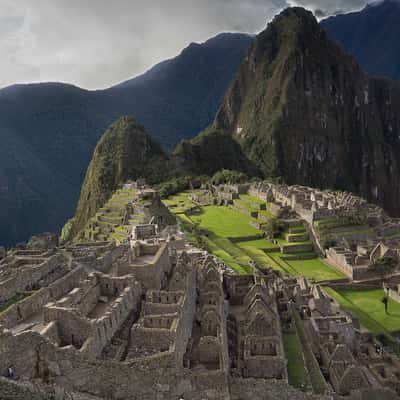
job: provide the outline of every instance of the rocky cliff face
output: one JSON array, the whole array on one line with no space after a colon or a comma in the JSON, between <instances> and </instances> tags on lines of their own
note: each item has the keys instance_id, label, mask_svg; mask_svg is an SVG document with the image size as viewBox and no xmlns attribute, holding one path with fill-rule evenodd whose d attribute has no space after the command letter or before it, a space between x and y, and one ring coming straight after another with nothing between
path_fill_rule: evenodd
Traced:
<instances>
[{"instance_id":1,"label":"rocky cliff face","mask_svg":"<svg viewBox=\"0 0 400 400\"><path fill-rule=\"evenodd\" d=\"M69 229L68 237L72 237L84 227L89 218L93 216L99 208L105 204L112 194L120 185L128 180L135 180L139 178L145 178L150 183L158 182L169 172L167 167L168 157L160 147L133 118L123 117L114 123L104 134L97 145L84 180L75 216Z\"/></svg>"},{"instance_id":2,"label":"rocky cliff face","mask_svg":"<svg viewBox=\"0 0 400 400\"><path fill-rule=\"evenodd\" d=\"M228 133L241 144L243 151L262 171L265 176L281 176L290 184L305 184L320 187L352 190L385 207L390 214L400 215L400 152L400 84L384 79L372 78L365 74L353 58L345 53L328 38L311 13L301 8L290 8L281 13L256 39L240 69L239 73L228 92L214 122L214 128Z\"/></svg>"}]
</instances>

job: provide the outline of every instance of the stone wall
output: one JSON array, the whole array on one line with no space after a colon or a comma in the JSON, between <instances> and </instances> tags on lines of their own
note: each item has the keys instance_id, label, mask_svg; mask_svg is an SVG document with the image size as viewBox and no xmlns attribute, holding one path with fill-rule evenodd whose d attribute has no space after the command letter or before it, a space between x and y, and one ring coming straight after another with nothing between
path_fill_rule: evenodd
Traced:
<instances>
[{"instance_id":1,"label":"stone wall","mask_svg":"<svg viewBox=\"0 0 400 400\"><path fill-rule=\"evenodd\" d=\"M284 254L292 254L299 253L312 252L313 250L313 246L310 242L310 244L305 244L287 245L281 246L281 252Z\"/></svg>"},{"instance_id":2,"label":"stone wall","mask_svg":"<svg viewBox=\"0 0 400 400\"><path fill-rule=\"evenodd\" d=\"M79 281L85 277L87 273L81 265L69 273L46 288L41 289L25 299L12 306L4 312L0 314L0 324L9 329L36 313L42 311L44 305L59 298L71 290L78 285Z\"/></svg>"},{"instance_id":3,"label":"stone wall","mask_svg":"<svg viewBox=\"0 0 400 400\"><path fill-rule=\"evenodd\" d=\"M44 340L38 333L32 332L26 332L13 336L10 331L6 330L0 326L0 375L6 377L7 369L10 365L13 368L16 378L25 379L32 379L36 377L37 373L36 369L38 358L38 350Z\"/></svg>"},{"instance_id":4,"label":"stone wall","mask_svg":"<svg viewBox=\"0 0 400 400\"><path fill-rule=\"evenodd\" d=\"M145 246L140 250L142 255L154 254L154 258L150 263L148 260L143 264L140 263L140 255L138 258L134 258L131 263L120 264L117 268L117 273L119 276L133 274L137 280L141 282L145 290L160 290L166 282L166 277L170 274L172 266L169 254L169 248L167 243L162 243L159 245L155 245L149 247Z\"/></svg>"},{"instance_id":5,"label":"stone wall","mask_svg":"<svg viewBox=\"0 0 400 400\"><path fill-rule=\"evenodd\" d=\"M0 283L0 303L11 299L15 294L24 292L36 286L39 281L45 277L66 264L66 258L61 254L56 254L43 263L38 265L24 266L20 267L10 278Z\"/></svg>"}]
</instances>

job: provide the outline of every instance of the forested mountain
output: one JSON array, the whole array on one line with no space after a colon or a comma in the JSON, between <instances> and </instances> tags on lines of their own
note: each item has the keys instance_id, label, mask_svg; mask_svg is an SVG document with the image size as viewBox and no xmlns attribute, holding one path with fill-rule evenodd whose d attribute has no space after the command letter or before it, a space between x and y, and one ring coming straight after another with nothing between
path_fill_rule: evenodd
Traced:
<instances>
[{"instance_id":1,"label":"forested mountain","mask_svg":"<svg viewBox=\"0 0 400 400\"><path fill-rule=\"evenodd\" d=\"M180 139L194 136L210 123L252 40L251 36L240 34L222 34L202 44L191 44L177 57L159 64L143 75L108 89L99 91L87 91L74 86L56 83L17 85L0 90L0 230L0 244L7 245L26 239L35 232L59 230L66 219L73 214L84 175L94 148L101 135L112 122L125 115L132 115L166 148L171 149Z\"/></svg>"},{"instance_id":2,"label":"forested mountain","mask_svg":"<svg viewBox=\"0 0 400 400\"><path fill-rule=\"evenodd\" d=\"M366 6L362 11L335 16L324 20L321 23L332 39L342 46L348 53L354 55L363 68L372 75L380 75L389 77L395 79L400 79L400 0L385 0L376 2Z\"/></svg>"}]
</instances>

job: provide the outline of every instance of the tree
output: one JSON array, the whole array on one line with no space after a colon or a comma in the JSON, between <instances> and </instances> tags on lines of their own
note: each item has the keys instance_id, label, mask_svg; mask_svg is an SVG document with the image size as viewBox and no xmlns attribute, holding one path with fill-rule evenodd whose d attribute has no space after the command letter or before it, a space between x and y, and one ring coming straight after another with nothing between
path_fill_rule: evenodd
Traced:
<instances>
[{"instance_id":1,"label":"tree","mask_svg":"<svg viewBox=\"0 0 400 400\"><path fill-rule=\"evenodd\" d=\"M234 184L247 182L249 178L248 179L247 175L239 171L227 170L224 169L215 173L213 177L210 180L211 184L215 185L228 184Z\"/></svg>"},{"instance_id":2,"label":"tree","mask_svg":"<svg viewBox=\"0 0 400 400\"><path fill-rule=\"evenodd\" d=\"M398 261L392 257L381 257L373 264L369 268L371 272L381 277L383 283L387 276L388 276L394 272L398 265ZM382 301L385 309L385 313L388 314L388 309L389 301L388 296L386 293Z\"/></svg>"},{"instance_id":3,"label":"tree","mask_svg":"<svg viewBox=\"0 0 400 400\"><path fill-rule=\"evenodd\" d=\"M277 219L274 218L269 220L265 228L265 232L268 237L272 239L273 238L280 237L284 231L285 229L285 224L281 221Z\"/></svg>"}]
</instances>

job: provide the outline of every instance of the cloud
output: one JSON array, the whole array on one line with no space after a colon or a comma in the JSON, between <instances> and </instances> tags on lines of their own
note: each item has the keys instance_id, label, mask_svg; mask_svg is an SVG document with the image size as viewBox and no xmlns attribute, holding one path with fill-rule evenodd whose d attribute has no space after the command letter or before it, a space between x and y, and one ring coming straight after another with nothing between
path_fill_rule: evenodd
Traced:
<instances>
[{"instance_id":1,"label":"cloud","mask_svg":"<svg viewBox=\"0 0 400 400\"><path fill-rule=\"evenodd\" d=\"M40 81L61 81L73 83L86 88L103 88L141 73L159 61L175 56L192 41L200 42L223 31L257 32L263 29L268 21L279 11L289 5L302 5L316 11L319 17L332 13L339 9L347 10L360 7L366 2L362 0L189 0L37 0L1 0L0 5L0 80L0 88L13 83Z\"/></svg>"},{"instance_id":2,"label":"cloud","mask_svg":"<svg viewBox=\"0 0 400 400\"><path fill-rule=\"evenodd\" d=\"M288 4L295 6L301 6L309 9L313 11L318 18L322 18L330 15L334 15L339 13L348 12L354 10L358 10L362 8L367 4L368 0L288 0Z\"/></svg>"}]
</instances>

